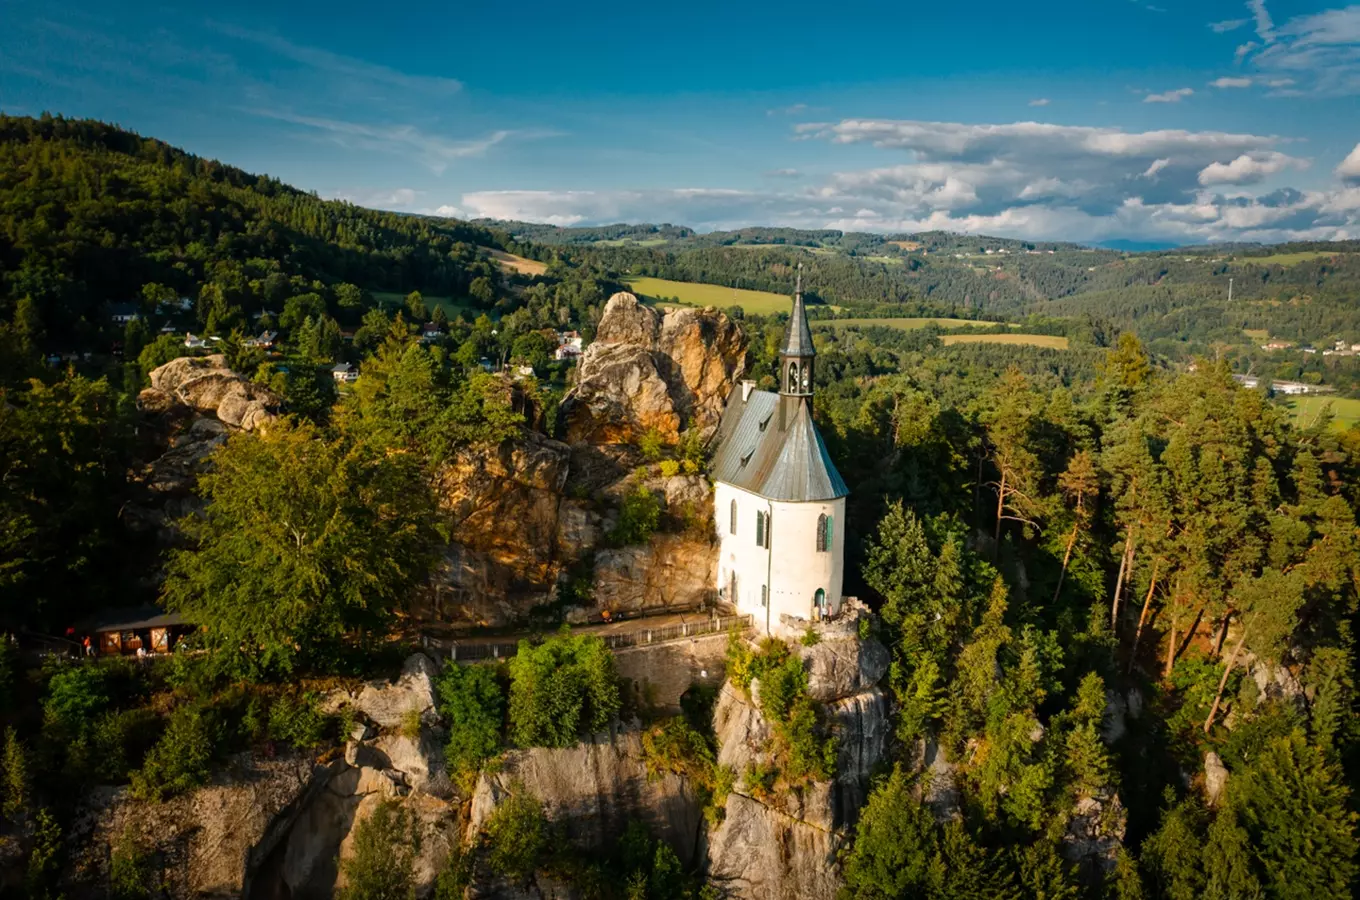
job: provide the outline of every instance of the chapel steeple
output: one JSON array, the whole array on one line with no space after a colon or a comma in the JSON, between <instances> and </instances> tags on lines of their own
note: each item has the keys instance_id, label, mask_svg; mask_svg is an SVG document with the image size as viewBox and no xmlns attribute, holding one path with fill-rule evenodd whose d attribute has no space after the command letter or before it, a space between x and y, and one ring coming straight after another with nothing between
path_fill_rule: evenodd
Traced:
<instances>
[{"instance_id":1,"label":"chapel steeple","mask_svg":"<svg viewBox=\"0 0 1360 900\"><path fill-rule=\"evenodd\" d=\"M810 406L814 387L814 374L815 352L811 333L806 317L802 292L802 264L799 263L792 311L779 353L780 359L779 420L780 430L784 431L799 406L806 404Z\"/></svg>"}]
</instances>

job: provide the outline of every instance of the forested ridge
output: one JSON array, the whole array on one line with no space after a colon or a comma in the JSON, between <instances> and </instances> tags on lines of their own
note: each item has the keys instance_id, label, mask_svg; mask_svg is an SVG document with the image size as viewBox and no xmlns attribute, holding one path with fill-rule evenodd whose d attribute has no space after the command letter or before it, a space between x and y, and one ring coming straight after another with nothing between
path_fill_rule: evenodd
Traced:
<instances>
[{"instance_id":1,"label":"forested ridge","mask_svg":"<svg viewBox=\"0 0 1360 900\"><path fill-rule=\"evenodd\" d=\"M1360 429L1298 424L1263 390L1244 390L1230 377L1244 350L1213 354L1213 338L1249 328L1349 331L1354 247L1282 264L1249 262L1257 247L1137 255L940 234L892 237L939 251L937 260L877 237L755 229L719 247L684 229L623 226L592 230L589 240L378 213L324 200L98 123L5 118L0 146L0 354L0 832L13 896L58 897L82 802L98 785L121 785L145 803L164 803L204 785L239 751L337 753L355 727L353 710L322 708L317 692L346 679L391 673L411 604L443 562L450 520L434 489L441 466L470 448L508 448L561 435L556 415L572 366L552 359L558 329L579 329L588 343L617 279L642 271L787 291L797 264L828 304L871 290L876 310L983 313L972 290L1005 285L995 302L1033 325L1079 322L1088 337L1068 350L998 344L944 345L938 328L818 327L815 419L848 486L846 586L876 612L861 636L889 649L887 756L838 856L846 898L1307 898L1356 894L1360 763L1354 635L1360 584ZM523 647L511 664L447 668L436 682L450 777L464 791L511 748L561 748L637 715L652 773L685 776L712 829L731 790L799 805L804 792L836 774L836 742L788 645L732 646L728 675L774 722L772 763L740 773L718 765L709 695L675 718L628 704L610 652L598 639L565 634ZM278 403L269 428L230 433L194 489L199 503L166 545L127 527L146 466L165 449L138 398L154 369L186 354L185 329L218 334L223 365ZM595 898L713 898L722 894L638 822L600 856L576 854L536 800L517 793L439 876L437 897L463 896L475 849L498 877L520 882L544 871ZM103 609L155 601L206 626L186 653L146 664L35 660L29 643ZM704 471L706 449L693 437L671 447L651 432L627 450L637 483L611 510L611 551L712 523L668 520L644 478ZM357 835L346 869L351 900L412 895L412 825L386 805ZM130 841L113 847L101 890L122 898L157 896L151 861ZM771 388L785 317L735 314L749 342L749 376ZM490 246L549 262L541 277L504 273L484 255ZM1204 303L1197 291L1231 271L1245 303ZM345 361L360 368L359 381L337 387L330 368ZM134 303L140 319L111 323L111 303ZM593 588L568 571L558 601ZM270 348L245 340L263 328L278 332ZM677 246L598 245L661 238ZM540 619L562 616L561 601L533 612Z\"/></svg>"}]
</instances>

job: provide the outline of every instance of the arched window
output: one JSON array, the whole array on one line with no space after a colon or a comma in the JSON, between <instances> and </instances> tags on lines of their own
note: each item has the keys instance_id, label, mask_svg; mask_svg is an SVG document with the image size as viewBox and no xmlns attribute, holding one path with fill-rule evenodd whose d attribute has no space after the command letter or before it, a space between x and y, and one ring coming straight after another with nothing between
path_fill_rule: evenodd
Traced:
<instances>
[{"instance_id":1,"label":"arched window","mask_svg":"<svg viewBox=\"0 0 1360 900\"><path fill-rule=\"evenodd\" d=\"M805 366L802 371L801 378L801 387L803 393L809 393L809 386L811 371L811 366Z\"/></svg>"},{"instance_id":2,"label":"arched window","mask_svg":"<svg viewBox=\"0 0 1360 900\"><path fill-rule=\"evenodd\" d=\"M756 545L762 547L766 547L766 517L764 512L758 511L756 518Z\"/></svg>"},{"instance_id":3,"label":"arched window","mask_svg":"<svg viewBox=\"0 0 1360 900\"><path fill-rule=\"evenodd\" d=\"M799 389L799 371L797 362L791 362L789 365L786 384L788 393L796 393Z\"/></svg>"},{"instance_id":4,"label":"arched window","mask_svg":"<svg viewBox=\"0 0 1360 900\"><path fill-rule=\"evenodd\" d=\"M730 505L730 525L729 530L731 534L735 535L737 532L737 504L735 499L732 499Z\"/></svg>"},{"instance_id":5,"label":"arched window","mask_svg":"<svg viewBox=\"0 0 1360 900\"><path fill-rule=\"evenodd\" d=\"M768 585L762 585L761 592L761 607L764 608L768 606Z\"/></svg>"},{"instance_id":6,"label":"arched window","mask_svg":"<svg viewBox=\"0 0 1360 900\"><path fill-rule=\"evenodd\" d=\"M817 552L826 552L830 550L832 546L833 537L832 532L832 518L825 514L821 514L818 519L816 531L816 548Z\"/></svg>"}]
</instances>

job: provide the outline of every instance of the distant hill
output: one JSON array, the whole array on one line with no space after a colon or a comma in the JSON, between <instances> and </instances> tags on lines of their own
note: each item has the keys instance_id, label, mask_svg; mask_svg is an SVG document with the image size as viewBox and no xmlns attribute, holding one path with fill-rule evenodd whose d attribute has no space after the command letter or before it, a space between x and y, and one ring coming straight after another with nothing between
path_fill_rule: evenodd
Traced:
<instances>
[{"instance_id":1,"label":"distant hill","mask_svg":"<svg viewBox=\"0 0 1360 900\"><path fill-rule=\"evenodd\" d=\"M30 298L47 336L64 347L94 346L111 304L140 302L144 284L159 283L182 295L196 297L205 282L221 288L223 302L248 312L268 305L277 310L283 297L319 286L348 283L368 289L407 291L416 288L443 295L463 295L472 278L497 271L477 246L501 248L509 239L504 232L464 223L379 212L319 198L266 176L255 175L101 122L46 116L39 118L0 116L0 319L9 320L21 298Z\"/></svg>"}]
</instances>

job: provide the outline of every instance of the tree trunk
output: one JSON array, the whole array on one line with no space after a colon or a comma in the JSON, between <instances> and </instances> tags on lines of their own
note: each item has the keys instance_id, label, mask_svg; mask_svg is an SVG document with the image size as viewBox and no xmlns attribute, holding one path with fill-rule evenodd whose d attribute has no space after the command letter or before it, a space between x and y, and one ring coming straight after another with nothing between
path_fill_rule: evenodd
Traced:
<instances>
[{"instance_id":1,"label":"tree trunk","mask_svg":"<svg viewBox=\"0 0 1360 900\"><path fill-rule=\"evenodd\" d=\"M1150 606L1157 583L1157 573L1159 560L1154 558L1150 584L1139 618L1130 654L1129 664L1126 673L1131 672L1135 662L1142 633L1150 610Z\"/></svg>"},{"instance_id":2,"label":"tree trunk","mask_svg":"<svg viewBox=\"0 0 1360 900\"><path fill-rule=\"evenodd\" d=\"M1215 639L1212 655L1217 658L1221 658L1222 645L1225 639L1230 619L1234 611L1229 607L1225 612L1224 616Z\"/></svg>"},{"instance_id":3,"label":"tree trunk","mask_svg":"<svg viewBox=\"0 0 1360 900\"><path fill-rule=\"evenodd\" d=\"M1120 597L1125 580L1131 580L1133 560L1135 549L1135 527L1131 524L1128 531L1124 553L1124 559L1121 565L1112 602L1110 624L1113 632L1116 628Z\"/></svg>"},{"instance_id":4,"label":"tree trunk","mask_svg":"<svg viewBox=\"0 0 1360 900\"><path fill-rule=\"evenodd\" d=\"M1056 605L1065 577L1065 573L1068 566L1079 531L1080 525L1079 520L1073 530L1069 538L1060 572L1060 576L1056 586L1053 601Z\"/></svg>"},{"instance_id":5,"label":"tree trunk","mask_svg":"<svg viewBox=\"0 0 1360 900\"><path fill-rule=\"evenodd\" d=\"M1175 662L1190 642L1200 623L1206 606L1202 605L1197 611L1179 646L1174 640L1169 650L1165 677L1169 677Z\"/></svg>"},{"instance_id":6,"label":"tree trunk","mask_svg":"<svg viewBox=\"0 0 1360 900\"><path fill-rule=\"evenodd\" d=\"M1203 729L1206 736L1210 731L1218 711L1223 693L1237 657L1244 645L1250 625L1250 621L1244 621L1242 632L1227 661L1212 705Z\"/></svg>"},{"instance_id":7,"label":"tree trunk","mask_svg":"<svg viewBox=\"0 0 1360 900\"><path fill-rule=\"evenodd\" d=\"M1171 674L1175 659L1176 641L1176 631L1174 621L1170 626L1168 646L1163 675L1164 678L1169 678Z\"/></svg>"},{"instance_id":8,"label":"tree trunk","mask_svg":"<svg viewBox=\"0 0 1360 900\"><path fill-rule=\"evenodd\" d=\"M1006 494L1006 474L1004 469L1002 469L998 489L998 498L996 512L996 522L994 534L994 551L993 553L994 561L999 557L1000 535L1002 524L1002 518L1004 511L1004 502Z\"/></svg>"}]
</instances>

